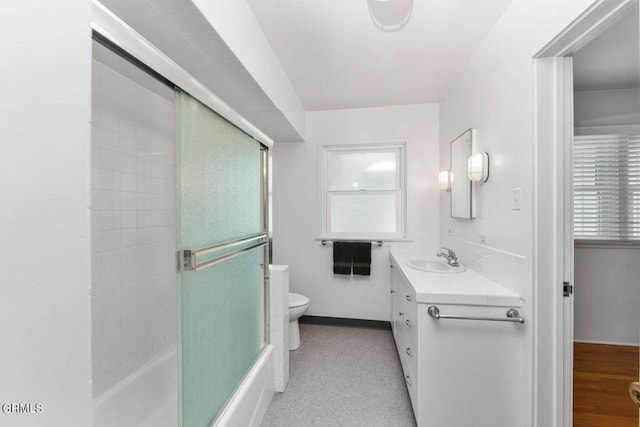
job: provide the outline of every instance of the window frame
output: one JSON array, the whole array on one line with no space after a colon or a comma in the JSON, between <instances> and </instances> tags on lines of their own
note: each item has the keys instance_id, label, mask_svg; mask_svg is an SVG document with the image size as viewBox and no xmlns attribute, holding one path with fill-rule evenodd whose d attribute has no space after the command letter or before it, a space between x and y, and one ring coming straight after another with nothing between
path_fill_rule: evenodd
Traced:
<instances>
[{"instance_id":1,"label":"window frame","mask_svg":"<svg viewBox=\"0 0 640 427\"><path fill-rule=\"evenodd\" d=\"M406 240L406 186L406 142L386 142L384 143L350 144L338 145L321 145L321 149L319 172L319 234L318 239L353 240L396 241ZM329 163L332 153L376 153L378 152L396 152L396 189L390 190L368 190L364 189L352 190L329 190ZM392 233L376 232L359 233L355 232L331 232L331 194L369 195L382 194L396 194L396 231Z\"/></svg>"}]
</instances>

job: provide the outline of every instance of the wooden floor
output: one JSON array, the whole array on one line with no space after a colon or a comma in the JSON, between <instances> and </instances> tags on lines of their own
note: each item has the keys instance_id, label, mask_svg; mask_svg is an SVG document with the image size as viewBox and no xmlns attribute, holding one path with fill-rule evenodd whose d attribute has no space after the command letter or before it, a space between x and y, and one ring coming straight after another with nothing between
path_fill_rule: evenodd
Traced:
<instances>
[{"instance_id":1,"label":"wooden floor","mask_svg":"<svg viewBox=\"0 0 640 427\"><path fill-rule=\"evenodd\" d=\"M638 380L639 356L638 347L579 343L574 343L574 427L638 427L638 409L629 397L628 388L630 383Z\"/></svg>"}]
</instances>

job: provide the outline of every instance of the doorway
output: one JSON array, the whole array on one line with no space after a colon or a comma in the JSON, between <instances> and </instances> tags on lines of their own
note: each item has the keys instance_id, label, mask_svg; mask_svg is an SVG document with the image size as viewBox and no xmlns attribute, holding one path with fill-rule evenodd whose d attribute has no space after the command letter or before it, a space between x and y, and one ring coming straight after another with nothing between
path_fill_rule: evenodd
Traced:
<instances>
[{"instance_id":1,"label":"doorway","mask_svg":"<svg viewBox=\"0 0 640 427\"><path fill-rule=\"evenodd\" d=\"M572 147L573 203L574 340L573 354L573 426L578 427L603 426L638 426L638 410L628 398L627 386L637 378L639 333L637 315L640 311L639 290L637 279L640 275L640 224L638 220L640 201L636 201L636 194L640 189L640 178L636 171L640 166L640 103L639 12L637 5L594 39L573 53L573 112L574 134Z\"/></svg>"},{"instance_id":2,"label":"doorway","mask_svg":"<svg viewBox=\"0 0 640 427\"><path fill-rule=\"evenodd\" d=\"M619 78L621 65L626 59L636 67L631 80L638 81L638 29L633 37L635 53L605 58L603 53L610 55L623 43L614 41L616 33L620 33L626 20L633 21L637 29L638 0L598 1L536 55L535 230L535 284L539 298L535 304L537 317L536 357L539 373L545 368L551 369L551 375L538 374L536 414L551 408L555 426L611 426L638 425L638 410L628 396L629 383L638 378L638 300L637 279L626 294L624 284L638 277L635 271L639 238L633 231L640 217L634 206L635 188L621 181L635 178L635 169L625 170L621 162L613 162L607 157L634 138L631 130L640 124L640 93L635 86L608 87L602 82L587 81L583 60L600 49L600 58L593 63L590 78L597 80ZM603 183L601 173L615 171L622 174L613 185L596 186ZM624 105L618 96L629 96L634 107L626 114L620 110ZM620 196L612 196L610 192L616 185ZM544 399L544 391L553 393L552 399ZM603 45L608 40L613 44L603 50ZM590 167L599 177L589 176ZM612 224L624 231L611 231ZM612 213L612 205L617 205L617 213ZM630 155L624 154L621 159L630 160ZM627 256L636 261L625 261Z\"/></svg>"}]
</instances>

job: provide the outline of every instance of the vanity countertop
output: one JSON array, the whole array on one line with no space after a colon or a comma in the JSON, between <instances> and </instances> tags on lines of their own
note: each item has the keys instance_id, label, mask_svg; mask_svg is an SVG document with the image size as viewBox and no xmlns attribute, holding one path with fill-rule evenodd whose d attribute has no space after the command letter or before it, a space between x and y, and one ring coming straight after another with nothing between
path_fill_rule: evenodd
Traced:
<instances>
[{"instance_id":1,"label":"vanity countertop","mask_svg":"<svg viewBox=\"0 0 640 427\"><path fill-rule=\"evenodd\" d=\"M418 270L407 266L407 261L418 258L426 258L424 254L392 251L391 255L392 259L414 289L416 302L421 303L429 303L492 306L521 307L523 303L522 299L516 294L487 278L468 268L463 272L452 274L435 273Z\"/></svg>"}]
</instances>

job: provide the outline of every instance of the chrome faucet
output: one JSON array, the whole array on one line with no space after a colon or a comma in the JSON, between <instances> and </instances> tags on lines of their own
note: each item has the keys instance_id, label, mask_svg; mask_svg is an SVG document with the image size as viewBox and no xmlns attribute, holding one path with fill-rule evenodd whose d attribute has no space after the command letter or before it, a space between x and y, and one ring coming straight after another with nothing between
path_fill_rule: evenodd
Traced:
<instances>
[{"instance_id":1,"label":"chrome faucet","mask_svg":"<svg viewBox=\"0 0 640 427\"><path fill-rule=\"evenodd\" d=\"M436 254L438 257L442 257L446 259L448 264L449 265L453 267L459 267L460 265L457 258L456 254L453 250L448 248L442 247L442 249L445 249L448 253L441 252Z\"/></svg>"}]
</instances>

